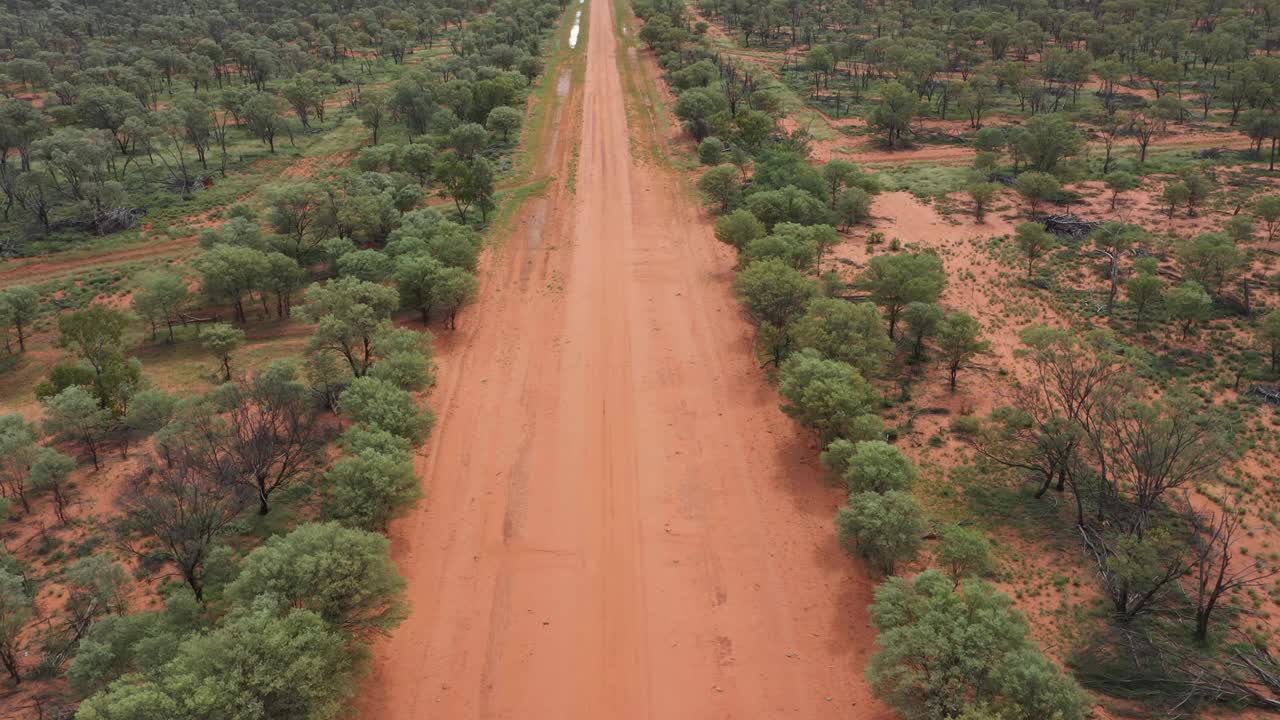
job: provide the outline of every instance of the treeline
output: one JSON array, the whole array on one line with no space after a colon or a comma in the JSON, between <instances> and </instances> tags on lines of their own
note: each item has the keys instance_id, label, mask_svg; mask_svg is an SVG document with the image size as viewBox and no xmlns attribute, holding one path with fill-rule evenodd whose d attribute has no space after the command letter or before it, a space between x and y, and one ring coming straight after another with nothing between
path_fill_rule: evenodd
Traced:
<instances>
[{"instance_id":1,"label":"treeline","mask_svg":"<svg viewBox=\"0 0 1280 720\"><path fill-rule=\"evenodd\" d=\"M124 356L126 314L97 305L59 317L60 343L71 355L35 390L44 410L41 423L29 423L17 414L0 417L1 474L7 514L30 511L35 500L50 497L59 525L78 525L79 487L71 477L82 454L98 469L112 451L134 456L135 466L119 499L122 514L107 529L144 575L173 574L187 589L167 589L167 611L128 615L129 574L107 554L75 562L57 580L73 588L65 608L43 616L42 630L29 630L40 580L8 555L0 572L0 654L13 682L67 673L78 692L91 695L76 717L102 718L240 716L336 717L359 675L360 643L402 618L401 582L378 532L421 494L411 454L427 437L435 420L411 394L429 387L434 374L428 335L390 324L398 299L396 290L349 277L313 287L303 308L317 324L305 361L279 361L260 373L231 373L233 352L244 332L229 325L212 325L201 334L228 380L207 394L179 398L150 385L138 361ZM292 516L329 523L303 525L240 558L252 526L245 513L267 516L283 502Z\"/></svg>"},{"instance_id":2,"label":"treeline","mask_svg":"<svg viewBox=\"0 0 1280 720\"><path fill-rule=\"evenodd\" d=\"M1280 88L1280 62L1271 56L1280 40L1274 11L1265 4L1247 0L1210 6L1115 2L1039 4L994 1L958 9L935 3L902 4L745 2L734 0L704 0L697 5L703 15L718 22L748 45L756 44L806 52L801 60L785 62L783 68L808 79L813 101L837 117L866 106L867 120L893 148L918 135L911 121L916 117L965 118L976 131L993 112L1027 115L1062 113L1142 146L1173 127L1218 115L1251 137L1258 153L1269 142L1272 167L1280 144L1280 117L1275 100Z\"/></svg>"},{"instance_id":3,"label":"treeline","mask_svg":"<svg viewBox=\"0 0 1280 720\"><path fill-rule=\"evenodd\" d=\"M897 430L884 428L879 411L892 404L877 388L905 362L940 361L953 391L965 369L990 349L977 319L938 305L947 277L941 258L929 251L876 253L851 284L820 272L822 256L842 239L833 226L864 221L878 183L846 160L811 167L802 137L781 132L768 84L697 41L702 31L675 3L641 3L636 10L646 21L641 36L656 52L678 97L675 108L708 165L698 185L717 214L716 236L739 250L738 294L759 327L758 351L776 369L783 410L819 435L827 478L850 492L835 521L841 544L887 577L918 559L933 534L932 569L909 580L893 577L880 588L871 615L881 635L867 675L878 695L906 716L916 718L1082 718L1091 704L1078 685L1030 643L1026 619L979 577L993 570L987 538L978 529L934 524L911 492L920 472L893 444ZM1034 369L1008 403L985 418L960 417L951 430L969 442L986 465L1037 479L1036 498L1055 491L1069 498L1076 527L1112 611L1106 632L1070 658L1079 675L1097 689L1133 698L1268 704L1278 689L1250 669L1274 667L1262 644L1216 652L1215 641L1235 633L1228 598L1264 583L1276 571L1243 553L1241 515L1233 510L1209 513L1190 503L1187 491L1217 478L1235 457L1236 418L1189 387L1155 388L1146 379L1145 360L1107 330L1085 333L1035 326L1023 332L1023 354ZM1238 243L1254 239L1254 221L1242 212L1221 232L1202 235L1172 247L1185 282L1166 293L1150 235L1131 225L1106 222L1085 233L1091 248L1108 263L1107 313L1125 289L1142 325L1158 306L1186 332L1210 318L1215 301L1248 267ZM1044 114L1013 130L985 128L978 133L988 169L1006 157L1024 170L1014 185L1032 216L1060 189L1054 171L1083 145L1082 134L1063 116ZM1042 222L1027 222L1007 244L1029 278L1052 251L1079 243L1050 233ZM1193 214L1212 183L1191 167L1174 182L1178 208ZM999 190L980 181L970 191L978 221ZM1271 197L1249 204L1257 221L1271 227ZM1108 183L1116 195L1133 188L1132 180L1113 173ZM1143 654L1178 659L1151 667ZM1265 338L1276 320L1269 315L1259 330ZM898 128L905 133L913 114L904 113Z\"/></svg>"},{"instance_id":4,"label":"treeline","mask_svg":"<svg viewBox=\"0 0 1280 720\"><path fill-rule=\"evenodd\" d=\"M354 103L371 141L355 158L356 167L265 189L259 200L228 207L221 223L200 233L201 253L186 266L158 267L136 277L129 312L99 304L68 312L29 287L13 286L0 293L5 346L21 354L37 326L56 325L56 345L66 353L34 390L43 414L37 423L16 414L0 417L0 483L6 516L39 513L47 502L58 520L50 532L104 519L83 517L78 465L109 466L114 454L131 459L118 510L91 542L110 540L128 562L107 553L37 571L0 552L0 659L12 682L67 676L72 696L39 694L39 704L75 706L80 718L340 717L366 666L366 643L404 618L403 586L380 532L422 495L413 460L436 421L416 396L435 384L430 333L396 324L399 313L454 329L458 310L475 296L482 237L477 227L494 207L494 166L516 147L527 89L542 69L541 47L560 14L555 3L530 0L431 15L467 40L448 61L420 63L387 87L364 87ZM159 389L130 351L140 323L153 342L198 344L214 360L209 393L178 395ZM255 320L295 318L312 326L303 356L251 371L242 351ZM164 610L131 613L134 578L171 576L181 583L161 583ZM69 589L65 607L48 609L34 599L51 581ZM427 192L444 186L450 205L426 207ZM223 96L265 97L255 88L228 87ZM110 142L117 157L141 152L131 136L126 147ZM22 175L51 173L38 158L27 171L9 162ZM363 20L396 21L386 7ZM322 113L308 103L310 123L322 122Z\"/></svg>"},{"instance_id":5,"label":"treeline","mask_svg":"<svg viewBox=\"0 0 1280 720\"><path fill-rule=\"evenodd\" d=\"M778 109L768 96L757 98L756 83L745 70L713 57L692 39L680 4L640 3L635 8L646 24L640 36L656 50L679 96L675 109L699 144L699 155L710 164L727 154L734 162L706 170L698 184L719 214L715 234L739 250L738 295L759 326L758 351L776 368L784 411L815 432L825 446L822 462L833 482L846 486L850 500L835 519L842 545L888 576L918 555L931 522L910 492L919 471L892 443L879 414L885 402L875 385L899 359L917 361L932 355L947 365L953 389L962 370L988 347L977 321L961 311L946 311L937 304L947 276L936 254L904 252L878 255L850 289L834 273L817 278L823 253L842 239L833 225L866 221L877 183L851 163L836 160L818 169L808 163L804 138L777 130ZM911 718L1083 718L1088 703L1076 684L1040 654L1028 637L1028 625L1009 600L977 577L991 571L988 542L979 531L948 526L934 558L951 576L932 569L909 582L895 576L880 588L872 611L881 644L867 673L878 695ZM845 299L848 290L857 290L867 301Z\"/></svg>"},{"instance_id":6,"label":"treeline","mask_svg":"<svg viewBox=\"0 0 1280 720\"><path fill-rule=\"evenodd\" d=\"M191 195L225 174L249 141L275 152L277 142L324 128L331 106L359 116L379 143L381 132L393 125L425 141L401 157L385 148L362 159L364 167L412 176L423 189L435 184L456 201L460 210L491 208L494 168L479 156L497 140L504 145L519 128L523 90L541 70L541 40L560 14L557 3L510 0L500 3L346 5L340 13L288 5L192 8L181 14L147 3L109 3L110 7L89 6L71 19L57 9L22 8L8 27L31 27L30 36L12 38L0 56L0 131L0 190L4 192L3 222L21 216L39 231L109 233L132 226L146 209L137 206L144 197ZM429 51L446 39L449 52L406 68L414 51ZM375 79L387 67L395 82Z\"/></svg>"}]
</instances>

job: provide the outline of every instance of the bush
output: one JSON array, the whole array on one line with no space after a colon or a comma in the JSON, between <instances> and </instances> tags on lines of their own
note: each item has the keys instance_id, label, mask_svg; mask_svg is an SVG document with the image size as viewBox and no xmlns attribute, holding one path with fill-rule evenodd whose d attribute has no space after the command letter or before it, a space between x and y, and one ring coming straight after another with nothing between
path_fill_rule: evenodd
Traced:
<instances>
[{"instance_id":1,"label":"bush","mask_svg":"<svg viewBox=\"0 0 1280 720\"><path fill-rule=\"evenodd\" d=\"M805 425L815 429L824 440L830 440L841 437L862 439L875 436L880 431L880 421L876 413L880 400L879 395L855 369L846 363L825 359L813 350L804 350L794 354L781 364L779 392L785 400L782 409L789 415Z\"/></svg>"},{"instance_id":2,"label":"bush","mask_svg":"<svg viewBox=\"0 0 1280 720\"><path fill-rule=\"evenodd\" d=\"M764 237L767 233L765 226L748 210L739 209L717 219L715 226L715 234L718 240L734 247L741 252L754 240Z\"/></svg>"},{"instance_id":3,"label":"bush","mask_svg":"<svg viewBox=\"0 0 1280 720\"><path fill-rule=\"evenodd\" d=\"M719 138L713 137L708 137L701 142L698 147L699 158L702 164L710 166L719 165L722 161L724 150L724 143Z\"/></svg>"},{"instance_id":4,"label":"bush","mask_svg":"<svg viewBox=\"0 0 1280 720\"><path fill-rule=\"evenodd\" d=\"M244 607L249 607L257 596L270 593L286 601L292 607L312 610L327 622L359 637L384 632L399 624L406 614L402 597L404 584L389 556L389 540L377 534L328 523L301 525L286 535L273 537L250 553L243 561L239 575L226 589L226 597Z\"/></svg>"},{"instance_id":5,"label":"bush","mask_svg":"<svg viewBox=\"0 0 1280 720\"><path fill-rule=\"evenodd\" d=\"M736 279L737 293L757 321L783 328L789 325L804 312L818 291L817 285L802 273L781 260L771 259L751 263Z\"/></svg>"},{"instance_id":6,"label":"bush","mask_svg":"<svg viewBox=\"0 0 1280 720\"><path fill-rule=\"evenodd\" d=\"M866 492L852 495L849 504L840 510L836 519L839 541L849 552L861 556L872 567L885 575L892 575L899 564L914 559L920 548L926 525L923 511L912 496L903 492L891 491L886 493Z\"/></svg>"},{"instance_id":7,"label":"bush","mask_svg":"<svg viewBox=\"0 0 1280 720\"><path fill-rule=\"evenodd\" d=\"M353 422L368 426L372 429L380 429L409 440L416 445L424 442L434 423L434 417L429 410L420 409L410 393L385 380L367 376L354 379L340 398L340 410L349 415Z\"/></svg>"},{"instance_id":8,"label":"bush","mask_svg":"<svg viewBox=\"0 0 1280 720\"><path fill-rule=\"evenodd\" d=\"M1045 202L1050 200L1058 193L1060 186L1058 180L1052 175L1042 172L1025 172L1016 179L1014 187L1027 204L1028 213L1033 216L1037 214L1041 205Z\"/></svg>"},{"instance_id":9,"label":"bush","mask_svg":"<svg viewBox=\"0 0 1280 720\"><path fill-rule=\"evenodd\" d=\"M952 525L943 530L942 538L937 551L937 561L955 582L967 577L983 576L991 572L994 564L990 552L990 544L984 533L977 529Z\"/></svg>"},{"instance_id":10,"label":"bush","mask_svg":"<svg viewBox=\"0 0 1280 720\"><path fill-rule=\"evenodd\" d=\"M988 705L996 716L1023 719L1082 720L1088 707L1087 698L1074 681L1041 655L1028 637L1028 626L1022 615L1012 608L1010 599L982 581L966 581L959 589L939 570L928 570L912 579L892 577L877 589L871 610L879 649L873 656L867 674L875 694L908 720L944 720L961 716L970 707Z\"/></svg>"},{"instance_id":11,"label":"bush","mask_svg":"<svg viewBox=\"0 0 1280 720\"><path fill-rule=\"evenodd\" d=\"M849 459L847 469L842 477L851 493L884 493L892 491L910 491L918 477L918 471L913 462L909 459L896 447L880 440L858 442L852 455Z\"/></svg>"},{"instance_id":12,"label":"bush","mask_svg":"<svg viewBox=\"0 0 1280 720\"><path fill-rule=\"evenodd\" d=\"M843 484L845 474L856 451L856 444L849 440L841 438L830 442L820 456L820 461L824 470L824 475L829 483L834 484L839 483Z\"/></svg>"},{"instance_id":13,"label":"bush","mask_svg":"<svg viewBox=\"0 0 1280 720\"><path fill-rule=\"evenodd\" d=\"M354 455L340 459L330 468L325 477L324 508L326 516L351 527L367 530L385 530L390 520L412 505L421 496L421 488L409 454L392 451L387 452L367 449Z\"/></svg>"}]
</instances>

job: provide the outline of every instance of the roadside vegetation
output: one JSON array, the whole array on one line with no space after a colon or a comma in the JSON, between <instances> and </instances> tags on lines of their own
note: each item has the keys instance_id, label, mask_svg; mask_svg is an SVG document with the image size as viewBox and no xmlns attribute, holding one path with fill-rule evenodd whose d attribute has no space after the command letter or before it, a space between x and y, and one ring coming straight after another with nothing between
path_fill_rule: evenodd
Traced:
<instances>
[{"instance_id":1,"label":"roadside vegetation","mask_svg":"<svg viewBox=\"0 0 1280 720\"><path fill-rule=\"evenodd\" d=\"M516 159L533 94L558 43L565 2L509 0L499 3L359 2L341 7L285 2L172 7L145 1L75 8L21 6L0 11L0 252L14 259L0 270L0 318L4 339L0 426L0 663L7 687L4 704L14 717L139 718L349 718L348 703L367 667L367 644L405 618L404 584L389 555L388 523L423 498L415 463L436 422L424 399L436 380L431 331L453 333L476 293L485 228L498 215L506 188L517 202L527 179Z\"/></svg>"},{"instance_id":2,"label":"roadside vegetation","mask_svg":"<svg viewBox=\"0 0 1280 720\"><path fill-rule=\"evenodd\" d=\"M833 524L841 545L884 578L871 611L879 642L867 678L881 699L908 718L1084 718L1098 702L1110 711L1161 717L1219 706L1273 709L1280 704L1271 621L1280 592L1274 493L1277 316L1273 229L1280 211L1274 184L1278 78L1271 54L1280 40L1251 3L1192 9L1108 4L1033 7L990 3L969 7L643 0L633 5L644 24L639 34L666 75L689 161L719 239L737 251L737 294L758 328L756 352L777 383L783 410L811 432L828 480L849 495Z\"/></svg>"}]
</instances>

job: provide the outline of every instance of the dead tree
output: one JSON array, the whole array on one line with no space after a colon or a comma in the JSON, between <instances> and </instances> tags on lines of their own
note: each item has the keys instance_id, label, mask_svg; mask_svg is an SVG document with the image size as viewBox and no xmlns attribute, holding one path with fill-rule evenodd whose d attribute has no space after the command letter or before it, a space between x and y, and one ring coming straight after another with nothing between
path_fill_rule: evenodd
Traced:
<instances>
[{"instance_id":1,"label":"dead tree","mask_svg":"<svg viewBox=\"0 0 1280 720\"><path fill-rule=\"evenodd\" d=\"M1195 638L1202 643L1206 642L1213 613L1225 595L1240 589L1258 586L1277 574L1277 570L1267 570L1258 559L1237 559L1235 551L1236 534L1240 528L1241 516L1231 512L1223 512L1205 519L1194 513L1189 518L1200 536L1192 579L1196 604L1196 617Z\"/></svg>"}]
</instances>

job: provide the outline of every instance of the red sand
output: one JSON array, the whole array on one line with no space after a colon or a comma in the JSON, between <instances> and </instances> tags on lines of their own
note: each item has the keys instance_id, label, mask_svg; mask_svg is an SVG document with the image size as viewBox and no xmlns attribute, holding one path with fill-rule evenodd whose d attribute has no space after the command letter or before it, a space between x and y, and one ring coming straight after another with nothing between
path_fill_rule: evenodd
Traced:
<instances>
[{"instance_id":1,"label":"red sand","mask_svg":"<svg viewBox=\"0 0 1280 720\"><path fill-rule=\"evenodd\" d=\"M575 195L565 184L578 123L559 122L557 180L546 198L530 202L521 223L485 268L481 301L466 313L458 333L440 342L439 428L419 467L428 496L416 513L393 526L394 553L409 582L412 617L375 650L374 672L359 703L363 719L404 718L605 718L888 717L871 699L862 674L873 636L865 616L873 585L836 545L831 519L841 497L821 483L809 437L783 416L751 353L753 331L731 295L732 259L712 238L708 223L673 174L640 165L629 153L629 128L619 72L612 3L593 7Z\"/></svg>"}]
</instances>

